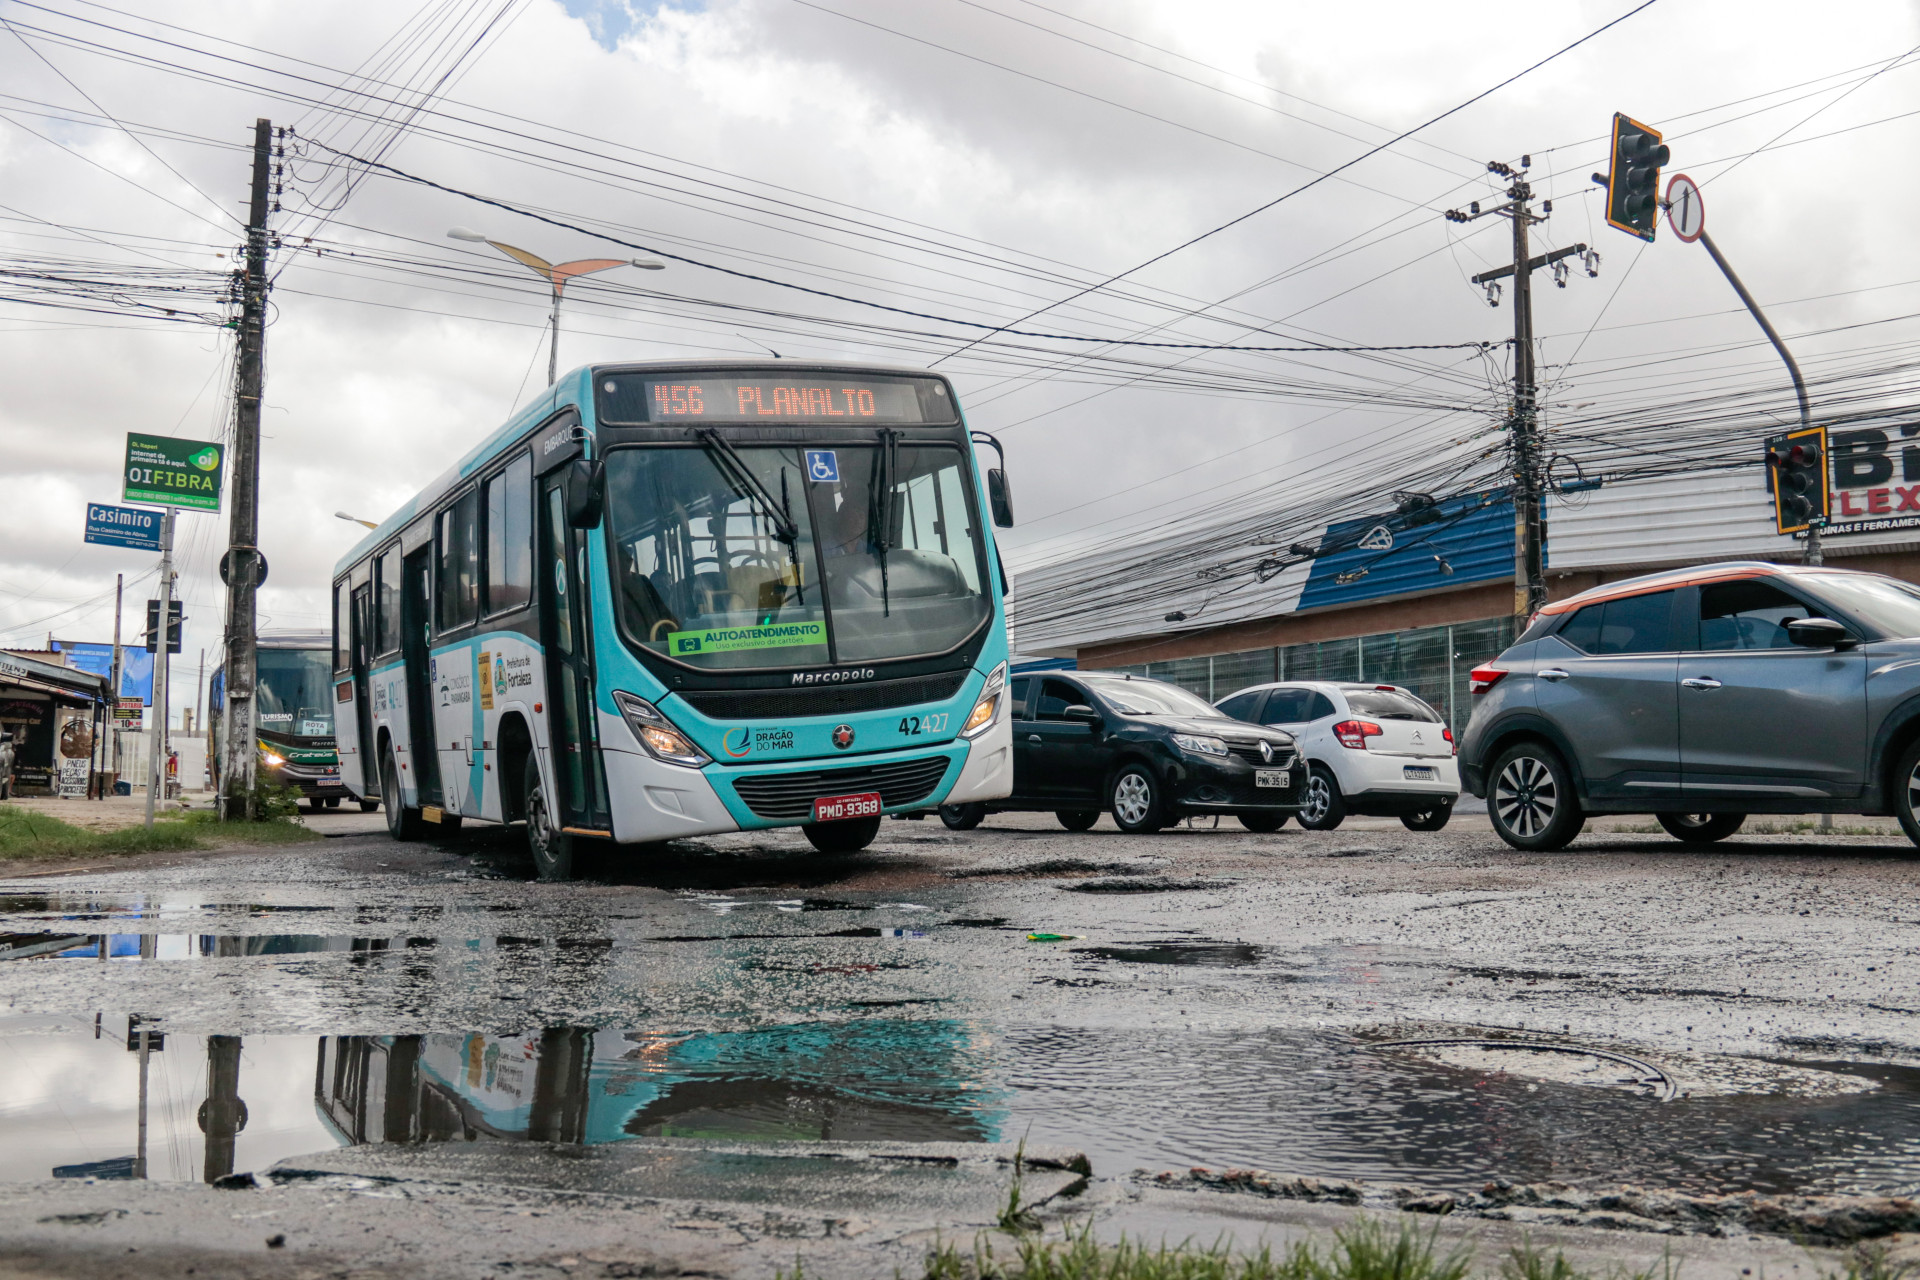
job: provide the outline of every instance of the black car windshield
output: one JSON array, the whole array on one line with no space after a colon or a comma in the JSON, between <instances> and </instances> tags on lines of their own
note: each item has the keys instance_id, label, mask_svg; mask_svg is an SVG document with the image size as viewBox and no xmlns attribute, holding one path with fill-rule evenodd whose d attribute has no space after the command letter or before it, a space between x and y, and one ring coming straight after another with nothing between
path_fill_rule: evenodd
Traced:
<instances>
[{"instance_id":1,"label":"black car windshield","mask_svg":"<svg viewBox=\"0 0 1920 1280\"><path fill-rule=\"evenodd\" d=\"M1791 581L1804 585L1841 610L1858 618L1888 638L1920 638L1920 590L1906 583L1880 575L1851 573L1806 573L1794 575Z\"/></svg>"},{"instance_id":2,"label":"black car windshield","mask_svg":"<svg viewBox=\"0 0 1920 1280\"><path fill-rule=\"evenodd\" d=\"M968 456L955 446L901 445L890 461L877 446L727 445L709 436L705 444L615 448L606 455L607 514L616 553L617 605L629 641L678 661L707 669L787 667L868 661L945 652L969 638L990 614L983 584L982 534L970 486Z\"/></svg>"},{"instance_id":3,"label":"black car windshield","mask_svg":"<svg viewBox=\"0 0 1920 1280\"><path fill-rule=\"evenodd\" d=\"M1388 720L1438 722L1441 718L1429 706L1419 699L1399 692L1374 689L1348 689L1343 691L1352 714Z\"/></svg>"},{"instance_id":4,"label":"black car windshield","mask_svg":"<svg viewBox=\"0 0 1920 1280\"><path fill-rule=\"evenodd\" d=\"M1086 679L1089 686L1116 711L1122 714L1192 718L1229 719L1203 699L1178 686L1147 679Z\"/></svg>"},{"instance_id":5,"label":"black car windshield","mask_svg":"<svg viewBox=\"0 0 1920 1280\"><path fill-rule=\"evenodd\" d=\"M334 733L331 661L331 652L323 649L278 649L262 647L257 652L259 719L261 730L294 737L318 737Z\"/></svg>"}]
</instances>

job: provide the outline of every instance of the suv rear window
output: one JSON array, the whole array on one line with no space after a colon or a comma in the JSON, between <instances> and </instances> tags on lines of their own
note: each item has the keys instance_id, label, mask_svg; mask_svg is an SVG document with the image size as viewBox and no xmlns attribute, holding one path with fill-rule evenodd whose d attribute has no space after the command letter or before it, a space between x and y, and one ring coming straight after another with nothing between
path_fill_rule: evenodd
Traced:
<instances>
[{"instance_id":1,"label":"suv rear window","mask_svg":"<svg viewBox=\"0 0 1920 1280\"><path fill-rule=\"evenodd\" d=\"M1677 648L1673 640L1671 618L1674 591L1668 591L1618 598L1588 606L1576 612L1556 634L1558 638L1586 653L1598 655L1670 652Z\"/></svg>"},{"instance_id":2,"label":"suv rear window","mask_svg":"<svg viewBox=\"0 0 1920 1280\"><path fill-rule=\"evenodd\" d=\"M1440 718L1424 701L1409 695L1390 691L1352 689L1344 692L1352 714L1380 719L1409 721L1438 722Z\"/></svg>"}]
</instances>

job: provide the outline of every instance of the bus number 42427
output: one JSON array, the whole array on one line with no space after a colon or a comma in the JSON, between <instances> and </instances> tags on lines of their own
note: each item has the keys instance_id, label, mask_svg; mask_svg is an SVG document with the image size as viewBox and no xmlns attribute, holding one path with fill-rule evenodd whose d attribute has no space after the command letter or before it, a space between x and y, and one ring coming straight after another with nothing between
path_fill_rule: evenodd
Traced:
<instances>
[{"instance_id":1,"label":"bus number 42427","mask_svg":"<svg viewBox=\"0 0 1920 1280\"><path fill-rule=\"evenodd\" d=\"M945 731L951 715L944 713L935 713L923 717L917 716L903 717L899 724L899 732L904 736L915 736Z\"/></svg>"}]
</instances>

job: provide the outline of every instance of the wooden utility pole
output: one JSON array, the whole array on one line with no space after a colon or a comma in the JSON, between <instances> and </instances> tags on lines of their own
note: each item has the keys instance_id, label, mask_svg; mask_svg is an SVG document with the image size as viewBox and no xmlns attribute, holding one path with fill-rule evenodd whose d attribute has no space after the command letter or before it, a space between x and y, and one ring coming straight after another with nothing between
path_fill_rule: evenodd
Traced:
<instances>
[{"instance_id":1,"label":"wooden utility pole","mask_svg":"<svg viewBox=\"0 0 1920 1280\"><path fill-rule=\"evenodd\" d=\"M228 600L226 634L226 680L220 772L219 812L225 820L248 820L258 816L251 811L257 764L256 679L256 605L259 567L258 536L259 427L264 376L269 194L272 160L272 126L267 118L258 118L255 127L245 265L240 274L242 310L238 339L235 431L232 445L230 538L227 556Z\"/></svg>"}]
</instances>

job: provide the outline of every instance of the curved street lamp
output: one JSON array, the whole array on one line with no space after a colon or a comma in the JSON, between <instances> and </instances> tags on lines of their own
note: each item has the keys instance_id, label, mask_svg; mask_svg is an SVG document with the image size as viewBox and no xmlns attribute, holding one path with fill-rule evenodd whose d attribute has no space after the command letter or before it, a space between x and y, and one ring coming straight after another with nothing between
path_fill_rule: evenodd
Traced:
<instances>
[{"instance_id":1,"label":"curved street lamp","mask_svg":"<svg viewBox=\"0 0 1920 1280\"><path fill-rule=\"evenodd\" d=\"M448 230L448 238L477 243L484 243L519 262L550 283L553 301L548 382L551 387L557 377L557 360L560 308L564 286L572 278L618 267L631 266L647 270L664 270L665 263L649 260L585 259L556 264L549 262L526 250L491 239L482 233L461 226Z\"/></svg>"}]
</instances>

